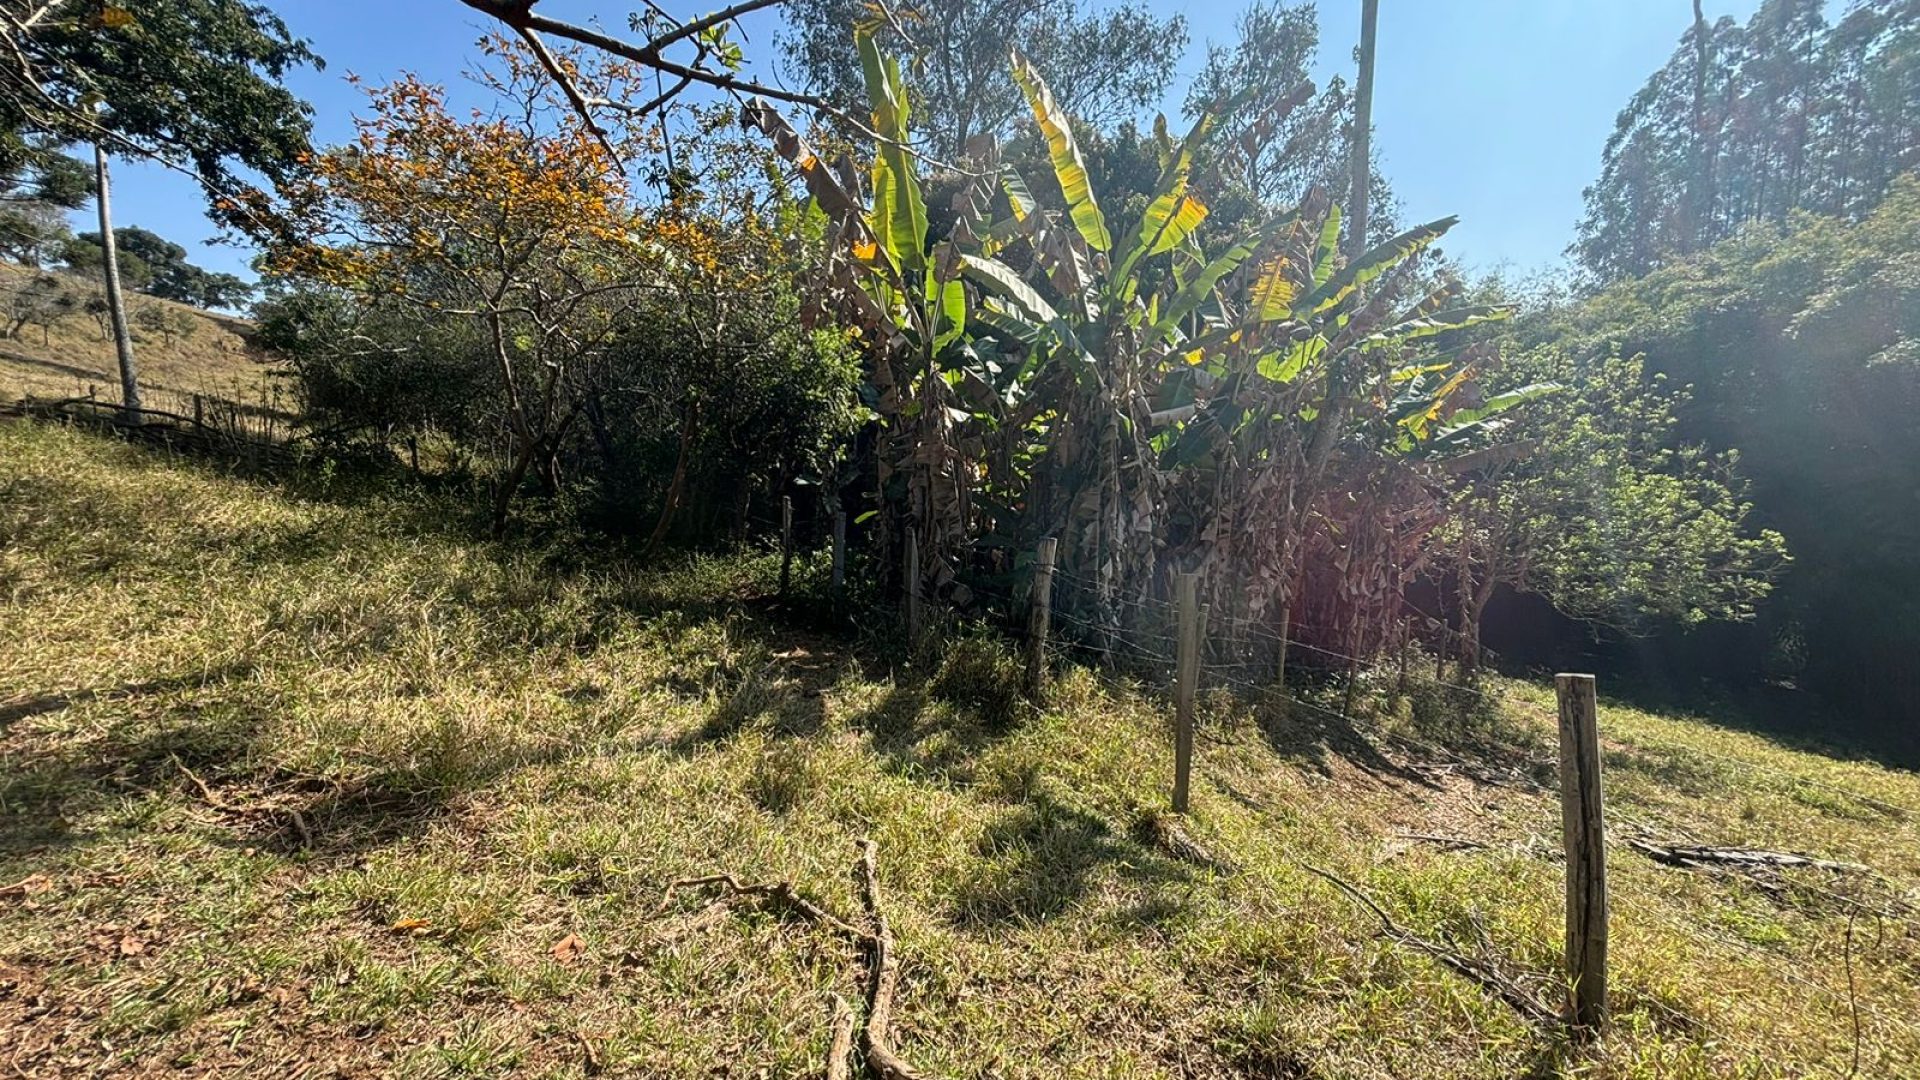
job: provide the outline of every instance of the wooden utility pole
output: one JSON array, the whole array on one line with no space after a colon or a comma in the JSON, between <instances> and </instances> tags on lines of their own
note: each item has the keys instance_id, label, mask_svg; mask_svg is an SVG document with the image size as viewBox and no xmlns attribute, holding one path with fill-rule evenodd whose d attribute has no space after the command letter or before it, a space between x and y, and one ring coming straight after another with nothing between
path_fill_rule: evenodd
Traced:
<instances>
[{"instance_id":1,"label":"wooden utility pole","mask_svg":"<svg viewBox=\"0 0 1920 1080\"><path fill-rule=\"evenodd\" d=\"M1354 126L1352 136L1351 184L1348 212L1347 256L1350 261L1367 249L1366 234L1369 218L1371 167L1371 119L1375 65L1378 0L1362 0L1362 24L1358 52L1358 69L1355 92Z\"/></svg>"},{"instance_id":2,"label":"wooden utility pole","mask_svg":"<svg viewBox=\"0 0 1920 1080\"><path fill-rule=\"evenodd\" d=\"M1190 780L1194 735L1194 716L1203 628L1205 614L1198 601L1198 573L1184 572L1175 577L1176 605L1179 619L1176 662L1176 703L1175 770L1171 808L1176 812L1187 812L1190 801Z\"/></svg>"},{"instance_id":3,"label":"wooden utility pole","mask_svg":"<svg viewBox=\"0 0 1920 1080\"><path fill-rule=\"evenodd\" d=\"M111 326L116 348L122 391L122 405L127 423L137 422L141 407L134 355L117 259L117 244L113 229L110 204L110 183L107 157L102 145L96 142L94 149L96 171L98 220L102 239L104 282Z\"/></svg>"},{"instance_id":4,"label":"wooden utility pole","mask_svg":"<svg viewBox=\"0 0 1920 1080\"><path fill-rule=\"evenodd\" d=\"M1560 777L1566 872L1566 913L1565 972L1571 991L1568 1020L1575 1038L1591 1037L1607 1022L1608 904L1606 886L1603 809L1595 679L1589 674L1558 674L1555 678L1559 707Z\"/></svg>"},{"instance_id":5,"label":"wooden utility pole","mask_svg":"<svg viewBox=\"0 0 1920 1080\"><path fill-rule=\"evenodd\" d=\"M1044 692L1047 671L1046 642L1050 632L1050 618L1052 581L1057 551L1057 538L1049 537L1041 540L1038 545L1030 602L1027 644L1026 692L1036 698Z\"/></svg>"}]
</instances>

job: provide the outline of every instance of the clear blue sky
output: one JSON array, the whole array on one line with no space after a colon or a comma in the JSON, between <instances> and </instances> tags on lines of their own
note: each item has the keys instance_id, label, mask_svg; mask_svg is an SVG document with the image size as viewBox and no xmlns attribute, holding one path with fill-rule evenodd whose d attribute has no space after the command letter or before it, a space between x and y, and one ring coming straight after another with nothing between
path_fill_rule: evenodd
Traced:
<instances>
[{"instance_id":1,"label":"clear blue sky","mask_svg":"<svg viewBox=\"0 0 1920 1080\"><path fill-rule=\"evenodd\" d=\"M1597 174L1600 151L1620 108L1651 72L1668 58L1692 18L1689 0L1381 0L1375 111L1377 147L1409 221L1461 215L1447 249L1471 268L1528 273L1557 266L1580 212L1580 192ZM349 71L377 83L406 70L454 86L486 21L456 0L268 0L297 35L309 38L328 64L325 73L298 72L291 87L314 104L317 142L345 139L362 95L343 81ZM122 161L115 170L116 224L144 226L190 247L190 258L210 268L247 274L248 250L201 246L214 233L191 182L157 167ZM1200 66L1206 40L1231 41L1239 2L1199 3L1148 0L1157 10L1186 12L1192 38L1177 77L1182 84ZM1320 0L1322 35L1318 80L1350 70L1359 21L1359 0ZM598 17L607 28L622 29L632 4L591 0L543 0L541 11L573 22ZM747 52L761 78L773 78L776 17L763 13L746 23ZM1707 15L1747 19L1760 0L1706 0ZM690 4L668 1L668 10L694 14L718 5L718 0ZM77 228L92 228L91 209L75 215ZM1182 94L1177 86L1167 100L1176 106Z\"/></svg>"}]
</instances>

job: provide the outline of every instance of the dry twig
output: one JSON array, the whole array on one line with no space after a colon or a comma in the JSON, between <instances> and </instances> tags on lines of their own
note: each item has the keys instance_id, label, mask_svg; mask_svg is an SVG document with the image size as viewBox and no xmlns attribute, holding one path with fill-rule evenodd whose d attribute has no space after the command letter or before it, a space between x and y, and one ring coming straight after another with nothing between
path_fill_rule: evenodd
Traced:
<instances>
[{"instance_id":1,"label":"dry twig","mask_svg":"<svg viewBox=\"0 0 1920 1080\"><path fill-rule=\"evenodd\" d=\"M1542 1030L1558 1025L1561 1018L1555 1011L1542 1004L1536 994L1500 968L1484 931L1480 931L1480 956L1468 956L1458 950L1419 936L1401 926L1368 895L1350 883L1327 871L1302 862L1302 868L1332 884L1350 898L1369 909L1381 923L1383 935L1397 943L1428 955L1443 966L1473 981L1511 1007L1525 1021Z\"/></svg>"},{"instance_id":2,"label":"dry twig","mask_svg":"<svg viewBox=\"0 0 1920 1080\"><path fill-rule=\"evenodd\" d=\"M860 887L865 926L856 927L798 893L790 881L743 884L730 874L723 873L679 879L666 886L661 907L663 912L680 891L720 886L726 890L717 903L727 903L739 899L758 899L789 911L861 948L866 956L866 1014L860 1041L867 1069L876 1080L921 1080L921 1075L892 1048L892 1011L899 978L895 940L879 899L876 844L862 838L855 871ZM835 994L834 1037L827 1070L829 1080L847 1076L854 1015L841 996Z\"/></svg>"}]
</instances>

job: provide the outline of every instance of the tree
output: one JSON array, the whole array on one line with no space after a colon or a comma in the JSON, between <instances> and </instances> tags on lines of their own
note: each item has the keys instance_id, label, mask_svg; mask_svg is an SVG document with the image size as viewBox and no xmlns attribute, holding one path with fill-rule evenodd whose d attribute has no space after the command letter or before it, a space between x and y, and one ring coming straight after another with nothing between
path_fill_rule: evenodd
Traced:
<instances>
[{"instance_id":1,"label":"tree","mask_svg":"<svg viewBox=\"0 0 1920 1080\"><path fill-rule=\"evenodd\" d=\"M62 316L73 310L75 300L59 278L53 275L35 274L17 279L7 293L8 317L7 336L20 340L24 326L35 325L42 327L43 346L47 341L51 326Z\"/></svg>"},{"instance_id":2,"label":"tree","mask_svg":"<svg viewBox=\"0 0 1920 1080\"><path fill-rule=\"evenodd\" d=\"M1743 28L1728 17L1710 25L1699 11L1672 58L1628 101L1603 152L1601 177L1585 192L1586 210L1573 251L1591 279L1600 285L1647 273L1671 261L1705 249L1753 221L1780 222L1796 209L1858 217L1872 210L1894 179L1920 162L1920 7L1907 0L1862 0L1829 26L1821 0L1766 0Z\"/></svg>"},{"instance_id":3,"label":"tree","mask_svg":"<svg viewBox=\"0 0 1920 1080\"><path fill-rule=\"evenodd\" d=\"M45 138L30 138L19 132L0 132L0 255L36 269L54 258L71 235L66 222L66 213L83 205L91 197L93 179L82 163L60 152L58 147Z\"/></svg>"},{"instance_id":4,"label":"tree","mask_svg":"<svg viewBox=\"0 0 1920 1080\"><path fill-rule=\"evenodd\" d=\"M1315 96L1309 77L1319 46L1316 10L1310 3L1256 0L1238 15L1232 43L1208 43L1205 63L1188 88L1184 109L1190 118L1213 113L1219 133L1202 148L1198 182L1206 192L1217 222L1247 222L1303 201L1314 187L1348 192L1350 206L1356 98L1345 81L1336 76ZM1369 148L1369 230L1363 240L1375 244L1396 232L1391 186Z\"/></svg>"},{"instance_id":5,"label":"tree","mask_svg":"<svg viewBox=\"0 0 1920 1080\"><path fill-rule=\"evenodd\" d=\"M822 287L872 343L870 370L882 424L881 489L892 515L917 527L927 581L905 583L914 590L948 586L980 549L1058 537L1062 571L1078 583L1059 603L1110 648L1144 627L1172 569L1204 569L1214 609L1235 628L1260 622L1283 606L1323 500L1422 448L1437 456L1468 438L1447 420L1458 400L1472 391L1472 355L1402 371L1392 362L1404 344L1502 317L1500 310L1453 306L1450 286L1403 307L1392 302L1417 256L1452 226L1451 218L1413 228L1342 263L1337 251L1341 217L1324 197L1238 233L1210 253L1199 238L1209 210L1192 192L1193 165L1212 128L1205 117L1180 141L1155 126L1159 173L1137 200L1095 191L1070 118L1030 62L1014 53L1012 76L1045 143L1050 206L1020 171L979 156L950 236L934 238L913 154L901 70L869 34L857 33L878 140L869 202L846 185L861 170L831 165L764 104L748 107L746 120L771 136L831 220L832 278ZM1350 603L1372 582L1339 581L1338 600ZM1139 207L1137 217L1108 216L1122 205Z\"/></svg>"},{"instance_id":6,"label":"tree","mask_svg":"<svg viewBox=\"0 0 1920 1080\"><path fill-rule=\"evenodd\" d=\"M1089 129L1102 131L1138 114L1161 94L1187 44L1184 16L1160 16L1142 3L1127 3L1094 10L1082 0L923 0L890 8L890 18L878 18L865 0L794 0L786 6L781 45L789 59L791 77L821 97L836 101L857 101L864 92L864 76L847 28L862 25L888 52L899 52L915 77L909 88L911 108L923 118L916 131L933 157L953 160L977 136L1005 138L1024 114L1024 103L1004 72L1008 51L1015 48L1061 87L1060 107Z\"/></svg>"},{"instance_id":7,"label":"tree","mask_svg":"<svg viewBox=\"0 0 1920 1080\"><path fill-rule=\"evenodd\" d=\"M1508 394L1550 382L1564 389L1504 425L1501 450L1467 461L1454 492L1454 517L1446 534L1461 626L1459 660L1469 671L1478 665L1483 614L1499 586L1540 595L1569 618L1627 634L1705 622L1751 620L1787 561L1785 540L1776 530L1751 530L1752 504L1734 452L1715 454L1676 439L1676 412L1685 406L1686 394L1645 373L1643 357L1608 352L1578 359L1548 345L1508 362Z\"/></svg>"},{"instance_id":8,"label":"tree","mask_svg":"<svg viewBox=\"0 0 1920 1080\"><path fill-rule=\"evenodd\" d=\"M187 249L140 227L120 227L115 230L116 248L120 254L122 277L138 274L131 287L152 296L204 308L237 308L246 304L253 287L235 275L207 271L186 261ZM75 238L74 261L90 268L99 268L101 235L97 232L82 232Z\"/></svg>"},{"instance_id":9,"label":"tree","mask_svg":"<svg viewBox=\"0 0 1920 1080\"><path fill-rule=\"evenodd\" d=\"M1861 714L1904 722L1920 704L1920 680L1910 676L1903 657L1920 648L1920 536L1913 524L1920 521L1920 430L1911 421L1920 404L1920 270L1914 260L1914 237L1920 234L1920 182L1909 175L1893 182L1877 208L1861 219L1795 213L1778 225L1758 223L1686 259L1675 258L1644 278L1623 281L1585 300L1546 309L1516 327L1523 345L1560 347L1583 362L1615 352L1645 354L1648 369L1692 390L1675 410L1679 440L1739 450L1741 472L1750 478L1754 521L1784 534L1795 555L1750 634L1696 660L1699 668L1752 679L1771 656L1769 676L1815 690Z\"/></svg>"},{"instance_id":10,"label":"tree","mask_svg":"<svg viewBox=\"0 0 1920 1080\"><path fill-rule=\"evenodd\" d=\"M137 421L141 405L136 366L122 288L120 265L111 218L108 158L103 147L97 142L94 146L96 174L95 197L100 231L101 265L103 269L105 292L116 349L117 364L122 388L122 405L128 422Z\"/></svg>"},{"instance_id":11,"label":"tree","mask_svg":"<svg viewBox=\"0 0 1920 1080\"><path fill-rule=\"evenodd\" d=\"M177 339L191 336L199 326L192 316L165 302L157 300L145 300L134 309L133 323L142 330L160 336L168 348L172 348Z\"/></svg>"},{"instance_id":12,"label":"tree","mask_svg":"<svg viewBox=\"0 0 1920 1080\"><path fill-rule=\"evenodd\" d=\"M699 231L669 217L641 220L617 155L644 148L646 135L610 144L555 100L532 56L501 38L487 44L502 68L475 74L518 107L491 119L459 120L447 111L443 90L410 77L368 91L370 115L356 119L356 141L319 156L311 181L287 185L288 216L301 240L275 249L272 266L371 297L391 297L456 320L472 320L484 333L505 443L492 512L494 530L504 530L513 501L531 469L552 488L562 439L581 411L565 390L578 365L607 346L626 307L649 282L642 276L649 259L665 251L703 267L719 265ZM575 75L608 96L631 93L632 69L613 62L590 72L568 60Z\"/></svg>"},{"instance_id":13,"label":"tree","mask_svg":"<svg viewBox=\"0 0 1920 1080\"><path fill-rule=\"evenodd\" d=\"M100 0L0 0L0 34L18 62L0 82L0 132L27 134L59 146L97 143L103 151L160 160L200 182L218 219L254 231L262 227L262 195L235 170L238 166L277 182L297 172L308 150L311 108L284 88L283 77L295 67L321 62L266 6L242 0L153 0L123 7Z\"/></svg>"}]
</instances>

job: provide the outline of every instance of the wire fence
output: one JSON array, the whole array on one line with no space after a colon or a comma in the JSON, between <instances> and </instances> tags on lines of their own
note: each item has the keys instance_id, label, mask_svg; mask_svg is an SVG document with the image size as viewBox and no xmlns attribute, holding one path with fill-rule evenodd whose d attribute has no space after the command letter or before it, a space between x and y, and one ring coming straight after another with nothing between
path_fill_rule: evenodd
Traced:
<instances>
[{"instance_id":1,"label":"wire fence","mask_svg":"<svg viewBox=\"0 0 1920 1080\"><path fill-rule=\"evenodd\" d=\"M1520 716L1559 739L1563 720L1559 712L1497 684L1442 677L1401 655L1387 664L1296 636L1327 633L1327 629L1289 622L1286 635L1250 619L1230 622L1232 636L1275 652L1314 655L1335 678L1321 681L1321 693L1338 693L1344 675L1344 702L1338 706L1310 695L1307 687L1251 672L1246 664L1208 655L1195 632L1194 678L1198 690L1227 692L1252 700L1277 702L1348 730L1383 754L1398 751L1425 757L1407 767L1457 769L1479 779L1498 772L1497 782L1522 786L1543 797L1554 791L1537 777L1554 763L1533 759L1528 770L1470 755L1411 731L1394 717L1355 708L1355 686L1390 687L1400 694L1418 688L1439 692L1502 716ZM1070 590L1102 597L1097 603L1049 605L1046 636L1026 643L1048 655L1086 660L1076 668L1116 694L1157 696L1171 689L1178 710L1185 624L1179 604L1156 597L1116 597L1085 576L1052 570L1050 597ZM1903 897L1879 900L1833 888L1800 874L1783 884L1791 892L1817 899L1847 917L1842 957L1824 957L1846 981L1844 992L1811 976L1822 968L1733 934L1714 934L1662 904L1640 904L1615 914L1623 926L1649 919L1703 947L1735 955L1789 984L1841 1007L1853 1023L1857 1055L1862 1020L1882 1026L1895 1022L1877 1006L1860 998L1857 976L1866 959L1856 947L1856 923L1863 917L1873 919L1878 935L1889 921L1907 920L1915 906ZM1920 811L1841 784L1699 746L1685 746L1684 751L1732 769L1826 791L1903 818L1920 817ZM1650 824L1616 812L1609 851L1635 859L1633 843L1658 838L1706 849L1715 846L1684 825ZM1015 614L1036 601L1026 588L980 589L973 590ZM1632 752L1641 744L1608 740L1614 752ZM935 605L939 597L926 593L922 600Z\"/></svg>"}]
</instances>

